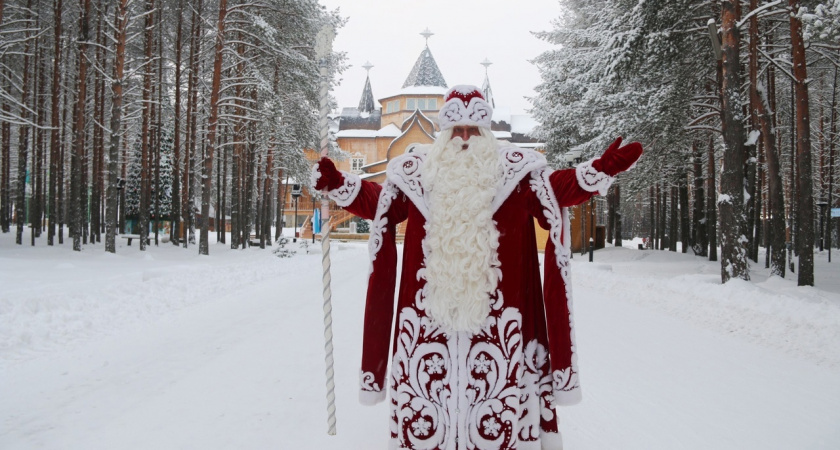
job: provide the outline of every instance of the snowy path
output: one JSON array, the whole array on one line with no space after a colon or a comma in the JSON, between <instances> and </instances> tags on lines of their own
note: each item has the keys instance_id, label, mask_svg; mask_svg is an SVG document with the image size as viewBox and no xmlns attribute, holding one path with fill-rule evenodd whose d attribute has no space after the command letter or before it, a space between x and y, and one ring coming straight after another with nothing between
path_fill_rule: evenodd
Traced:
<instances>
[{"instance_id":1,"label":"snowy path","mask_svg":"<svg viewBox=\"0 0 840 450\"><path fill-rule=\"evenodd\" d=\"M10 334L0 356L0 445L1 449L387 449L388 417L387 406L361 407L356 392L367 259L366 247L361 244L337 244L333 252L334 323L337 384L338 437L327 437L320 288L320 255L303 255L281 260L264 251L239 252L234 264L224 258L178 260L181 250L169 249L155 253L159 266L181 269L104 273L112 282L98 294L114 291L129 299L108 308L93 305L83 286L70 285L61 297L55 284L28 288L16 284L15 297L44 298L41 313L51 312L51 319L20 311L4 290L0 298L0 326L65 325L59 336L36 334L29 343ZM718 289L701 270L686 274L684 268L698 263L686 255L659 254L660 261L636 262L635 251L598 253L605 261L590 265L577 258L574 267L577 329L584 400L580 405L559 410L566 449L785 449L840 449L840 366L832 354L840 343L824 343L801 359L793 351L808 341L798 325L791 328L796 342L787 347L773 344L786 339L773 330L788 326L787 319L763 319L761 309L751 306L750 292L769 288L752 284L734 290L747 300L730 306L723 300L710 307L697 307ZM817 339L824 339L840 318L840 295L814 290L801 303L826 317L827 324L817 324ZM748 323L771 321L760 334L726 329L738 320L715 322L721 308ZM652 280L639 275L640 264L668 264L674 272ZM88 327L77 327L78 317L54 305L68 299L78 302L76 314L87 314ZM143 267L143 257L127 254L104 264ZM782 316L791 316L790 298L769 296ZM87 269L101 257L88 254L73 261L74 270ZM168 289L187 283L174 299L166 300ZM687 298L678 298L680 285L688 287ZM140 286L150 287L145 296L136 292ZM11 325L2 316L16 318ZM805 314L805 323L816 314Z\"/></svg>"}]
</instances>

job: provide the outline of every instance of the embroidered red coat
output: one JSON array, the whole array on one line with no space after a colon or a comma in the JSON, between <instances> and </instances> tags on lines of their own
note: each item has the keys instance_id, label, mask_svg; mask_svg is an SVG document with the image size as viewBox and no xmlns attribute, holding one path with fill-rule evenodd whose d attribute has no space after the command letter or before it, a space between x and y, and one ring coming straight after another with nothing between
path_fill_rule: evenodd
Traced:
<instances>
[{"instance_id":1,"label":"embroidered red coat","mask_svg":"<svg viewBox=\"0 0 840 450\"><path fill-rule=\"evenodd\" d=\"M581 399L576 358L569 269L569 221L566 207L582 203L599 191L603 196L613 179L591 168L591 160L573 169L551 171L541 153L510 146L498 150L504 173L492 205L500 237L498 253L502 275L492 302L491 312L479 333L445 333L432 323L423 309L421 299L425 280L423 244L428 205L422 170L426 150L420 149L393 159L387 166L387 181L381 185L361 180L358 176L344 172L344 185L329 192L329 196L348 211L372 221L370 243L371 263L365 315L360 400L369 405L386 399L386 382L390 389L392 449L559 449L563 447L553 406L576 403ZM544 284L541 280L533 218L550 233L545 249ZM395 225L408 219L405 235L400 286L396 291L397 253L395 239Z\"/></svg>"}]
</instances>

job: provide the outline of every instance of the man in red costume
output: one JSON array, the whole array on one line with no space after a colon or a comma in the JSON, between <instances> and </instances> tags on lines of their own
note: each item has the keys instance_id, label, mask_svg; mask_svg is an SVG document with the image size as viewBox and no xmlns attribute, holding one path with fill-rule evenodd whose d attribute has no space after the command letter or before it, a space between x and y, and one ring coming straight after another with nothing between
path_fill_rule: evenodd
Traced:
<instances>
[{"instance_id":1,"label":"man in red costume","mask_svg":"<svg viewBox=\"0 0 840 450\"><path fill-rule=\"evenodd\" d=\"M386 399L386 382L390 387L391 449L562 449L562 442L553 406L580 402L570 279L570 233L567 207L582 203L597 193L605 194L615 175L630 168L643 152L640 143L620 147L620 137L599 157L580 164L575 168L555 171L548 168L544 155L497 140L490 130L492 109L475 86L458 85L449 90L439 114L440 133L434 144L394 158L387 166L387 179L382 185L361 180L357 175L337 171L331 160L324 158L314 167L312 184L345 209L372 222L369 245L371 260L365 316L360 393L361 402L372 405ZM544 279L541 283L533 218L550 233L545 248ZM395 303L397 266L396 225L408 219L403 250L401 281Z\"/></svg>"}]
</instances>

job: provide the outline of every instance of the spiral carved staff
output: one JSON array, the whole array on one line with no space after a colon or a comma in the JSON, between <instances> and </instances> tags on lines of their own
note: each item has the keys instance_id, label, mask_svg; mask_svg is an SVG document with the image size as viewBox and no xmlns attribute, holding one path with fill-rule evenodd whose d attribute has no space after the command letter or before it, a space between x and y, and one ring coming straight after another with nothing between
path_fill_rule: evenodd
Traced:
<instances>
[{"instance_id":1,"label":"spiral carved staff","mask_svg":"<svg viewBox=\"0 0 840 450\"><path fill-rule=\"evenodd\" d=\"M328 435L336 435L335 393L332 324L330 261L329 198L324 194L321 199L322 269L325 349L328 425ZM328 124L329 100L329 87L330 83L328 65L335 32L331 25L325 25L317 35L315 48L320 70L320 152L321 156L328 156L329 147Z\"/></svg>"}]
</instances>

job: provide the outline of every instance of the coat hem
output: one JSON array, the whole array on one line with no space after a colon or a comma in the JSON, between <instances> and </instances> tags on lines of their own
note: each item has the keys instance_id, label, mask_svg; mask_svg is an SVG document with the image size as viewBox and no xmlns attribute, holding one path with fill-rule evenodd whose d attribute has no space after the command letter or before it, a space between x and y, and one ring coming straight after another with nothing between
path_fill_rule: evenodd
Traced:
<instances>
[{"instance_id":1,"label":"coat hem","mask_svg":"<svg viewBox=\"0 0 840 450\"><path fill-rule=\"evenodd\" d=\"M371 391L359 390L359 399L360 403L364 405L371 406L375 405L384 401L386 397L386 391Z\"/></svg>"}]
</instances>

